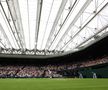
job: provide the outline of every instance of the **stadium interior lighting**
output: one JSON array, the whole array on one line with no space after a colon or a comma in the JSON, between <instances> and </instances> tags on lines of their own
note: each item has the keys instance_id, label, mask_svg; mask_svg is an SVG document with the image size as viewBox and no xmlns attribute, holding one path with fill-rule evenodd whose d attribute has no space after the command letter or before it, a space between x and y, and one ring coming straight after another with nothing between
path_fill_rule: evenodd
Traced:
<instances>
[{"instance_id":1,"label":"stadium interior lighting","mask_svg":"<svg viewBox=\"0 0 108 90\"><path fill-rule=\"evenodd\" d=\"M34 55L38 56L39 55L46 55L44 56L51 55L51 56L58 55L63 55L67 53L68 52L73 52L83 49L81 48L86 48L86 46L88 46L103 38L103 37L108 35L108 0L0 0L0 53L3 54L17 54Z\"/></svg>"}]
</instances>

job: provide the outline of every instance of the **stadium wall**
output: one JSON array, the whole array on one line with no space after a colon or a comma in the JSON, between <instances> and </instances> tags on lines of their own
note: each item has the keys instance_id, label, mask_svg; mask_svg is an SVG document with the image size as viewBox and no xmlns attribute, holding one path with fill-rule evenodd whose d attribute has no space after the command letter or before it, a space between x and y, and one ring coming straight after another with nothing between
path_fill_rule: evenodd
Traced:
<instances>
[{"instance_id":1,"label":"stadium wall","mask_svg":"<svg viewBox=\"0 0 108 90\"><path fill-rule=\"evenodd\" d=\"M83 68L79 69L79 72L81 72L84 78L93 78L93 72L95 72L97 76L97 78L108 78L108 63L104 64L96 65L95 66Z\"/></svg>"}]
</instances>

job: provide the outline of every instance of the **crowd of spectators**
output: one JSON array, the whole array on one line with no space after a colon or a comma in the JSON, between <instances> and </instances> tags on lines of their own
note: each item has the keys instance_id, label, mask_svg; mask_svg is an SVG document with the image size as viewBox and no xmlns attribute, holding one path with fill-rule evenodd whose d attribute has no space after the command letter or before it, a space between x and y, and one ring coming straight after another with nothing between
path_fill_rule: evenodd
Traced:
<instances>
[{"instance_id":1,"label":"crowd of spectators","mask_svg":"<svg viewBox=\"0 0 108 90\"><path fill-rule=\"evenodd\" d=\"M21 77L19 78L25 78L23 77L27 78L26 77L32 78L30 77L35 77L39 78L43 77L47 78L48 77L52 78L53 77L61 77L63 76L56 72L59 70L60 70L61 66L57 67L58 66L55 66L51 65L53 66L49 65L45 66L41 66L27 65L22 66L24 65L13 66L15 65L0 65L0 77L3 78L8 77L12 77L13 79L13 77L17 78Z\"/></svg>"},{"instance_id":2,"label":"crowd of spectators","mask_svg":"<svg viewBox=\"0 0 108 90\"><path fill-rule=\"evenodd\" d=\"M1 64L0 67L0 77L4 78L5 77L13 77L17 78L21 77L19 78L30 77L35 77L39 78L43 77L47 78L48 77L50 78L55 77L63 77L63 74L59 73L60 71L69 70L74 70L78 68L86 67L95 65L99 64L108 63L108 56L104 56L106 57L98 58L93 60L89 60L81 62L73 63L62 64L50 65L52 64L44 65L5 65Z\"/></svg>"},{"instance_id":3,"label":"crowd of spectators","mask_svg":"<svg viewBox=\"0 0 108 90\"><path fill-rule=\"evenodd\" d=\"M86 67L96 65L101 64L108 63L108 56L105 56L100 58L89 60L90 61L81 62L80 68L81 67Z\"/></svg>"}]
</instances>

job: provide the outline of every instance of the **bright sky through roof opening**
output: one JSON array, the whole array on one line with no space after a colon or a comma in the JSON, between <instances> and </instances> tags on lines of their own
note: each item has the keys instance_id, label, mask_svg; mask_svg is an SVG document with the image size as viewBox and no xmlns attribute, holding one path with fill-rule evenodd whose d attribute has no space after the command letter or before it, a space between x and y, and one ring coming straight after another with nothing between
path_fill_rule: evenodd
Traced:
<instances>
[{"instance_id":1,"label":"bright sky through roof opening","mask_svg":"<svg viewBox=\"0 0 108 90\"><path fill-rule=\"evenodd\" d=\"M25 50L25 49L32 50L48 50L53 51L51 50L66 51L74 51L91 43L91 42L95 42L98 38L103 37L104 34L108 32L107 25L108 27L108 0L0 0L0 47L3 48L11 48Z\"/></svg>"}]
</instances>

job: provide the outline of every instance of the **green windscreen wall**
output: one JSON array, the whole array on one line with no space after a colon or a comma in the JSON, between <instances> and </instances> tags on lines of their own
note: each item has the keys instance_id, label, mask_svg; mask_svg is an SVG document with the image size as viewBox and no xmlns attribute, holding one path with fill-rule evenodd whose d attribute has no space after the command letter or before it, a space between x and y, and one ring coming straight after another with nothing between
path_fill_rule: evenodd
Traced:
<instances>
[{"instance_id":1,"label":"green windscreen wall","mask_svg":"<svg viewBox=\"0 0 108 90\"><path fill-rule=\"evenodd\" d=\"M81 72L83 76L83 77L88 78L92 78L93 76L93 72L96 73L97 77L100 78L108 78L108 63L106 64L98 65L90 67L83 68L79 69L79 72Z\"/></svg>"}]
</instances>

